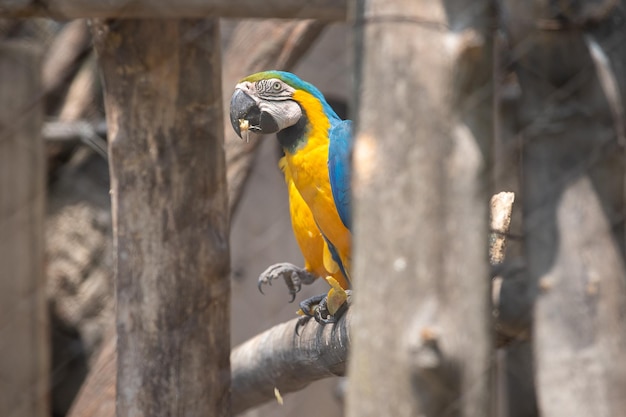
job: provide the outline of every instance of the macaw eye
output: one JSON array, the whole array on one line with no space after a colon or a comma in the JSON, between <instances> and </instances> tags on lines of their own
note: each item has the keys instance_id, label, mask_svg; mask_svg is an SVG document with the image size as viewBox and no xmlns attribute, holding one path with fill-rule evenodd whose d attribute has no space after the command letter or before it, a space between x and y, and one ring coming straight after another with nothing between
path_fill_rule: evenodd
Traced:
<instances>
[{"instance_id":1,"label":"macaw eye","mask_svg":"<svg viewBox=\"0 0 626 417\"><path fill-rule=\"evenodd\" d=\"M274 82L273 86L271 87L276 91L277 91L281 90L282 86L280 82Z\"/></svg>"}]
</instances>

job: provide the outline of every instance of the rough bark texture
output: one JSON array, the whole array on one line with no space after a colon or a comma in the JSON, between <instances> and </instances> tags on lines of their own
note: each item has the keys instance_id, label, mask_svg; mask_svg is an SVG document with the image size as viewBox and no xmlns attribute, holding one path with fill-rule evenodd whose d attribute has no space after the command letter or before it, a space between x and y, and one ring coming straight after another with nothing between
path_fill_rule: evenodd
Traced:
<instances>
[{"instance_id":1,"label":"rough bark texture","mask_svg":"<svg viewBox=\"0 0 626 417\"><path fill-rule=\"evenodd\" d=\"M229 275L228 219L222 121L219 30L217 20L125 20L94 24L94 40L102 68L110 145L109 149L116 272L118 353L117 416L230 416L229 319L230 286Z\"/></svg>"},{"instance_id":2,"label":"rough bark texture","mask_svg":"<svg viewBox=\"0 0 626 417\"><path fill-rule=\"evenodd\" d=\"M346 16L346 0L311 0L304 2L300 0L275 0L263 3L261 8L257 0L179 0L174 3L168 0L109 0L105 2L98 0L0 0L0 17L25 17L46 16L58 19L91 18L182 18L210 16L232 17L275 18L312 18L324 20L344 20Z\"/></svg>"},{"instance_id":3,"label":"rough bark texture","mask_svg":"<svg viewBox=\"0 0 626 417\"><path fill-rule=\"evenodd\" d=\"M616 67L623 71L624 54L622 45L610 54L596 45L585 29L586 24L604 22L603 28L617 39L624 39L624 26L612 18L615 1L567 2L551 2L535 7L528 2L505 1L506 29L512 42L516 71L522 90L524 228L528 273L537 297L534 312L533 346L539 408L542 416L610 416L622 414L626 406L626 329L623 324L626 308L624 257L624 165L623 144L618 144L624 124L620 117L621 98L607 82ZM611 63L610 56L622 56ZM611 77L620 81L623 92L623 78Z\"/></svg>"},{"instance_id":4,"label":"rough bark texture","mask_svg":"<svg viewBox=\"0 0 626 417\"><path fill-rule=\"evenodd\" d=\"M0 415L16 417L46 417L49 413L48 391L49 387L49 357L48 326L43 267L43 229L45 190L45 171L43 143L41 139L42 107L38 97L40 93L40 75L41 51L32 44L12 42L0 42L0 130L0 385Z\"/></svg>"},{"instance_id":5,"label":"rough bark texture","mask_svg":"<svg viewBox=\"0 0 626 417\"><path fill-rule=\"evenodd\" d=\"M487 182L491 133L491 18L488 2L378 1L357 2L357 106L357 135L354 154L355 238L355 292L353 342L349 369L348 416L487 416L491 347L487 242L489 200Z\"/></svg>"}]
</instances>

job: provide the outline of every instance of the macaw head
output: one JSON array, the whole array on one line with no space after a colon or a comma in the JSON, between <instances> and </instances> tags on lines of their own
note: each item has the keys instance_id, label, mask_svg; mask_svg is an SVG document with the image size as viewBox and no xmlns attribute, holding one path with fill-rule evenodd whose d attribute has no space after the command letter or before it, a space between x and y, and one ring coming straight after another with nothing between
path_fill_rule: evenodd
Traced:
<instances>
[{"instance_id":1,"label":"macaw head","mask_svg":"<svg viewBox=\"0 0 626 417\"><path fill-rule=\"evenodd\" d=\"M261 134L274 134L301 123L306 119L305 101L316 100L321 104L322 111L328 110L334 114L317 88L288 72L278 71L265 71L248 76L237 84L230 103L230 120L235 131L240 138L247 130Z\"/></svg>"}]
</instances>

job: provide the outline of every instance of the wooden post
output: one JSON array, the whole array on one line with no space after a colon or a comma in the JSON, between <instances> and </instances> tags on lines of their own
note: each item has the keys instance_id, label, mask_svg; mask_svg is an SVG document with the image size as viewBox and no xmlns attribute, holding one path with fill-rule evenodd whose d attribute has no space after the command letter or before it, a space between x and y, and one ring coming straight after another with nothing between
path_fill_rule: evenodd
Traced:
<instances>
[{"instance_id":1,"label":"wooden post","mask_svg":"<svg viewBox=\"0 0 626 417\"><path fill-rule=\"evenodd\" d=\"M325 20L345 20L347 0L273 0L260 5L257 0L178 0L174 2L167 0L108 0L104 2L100 0L0 0L0 16L11 18L36 17L50 17L58 19L94 18L195 18L212 16L248 18L311 18Z\"/></svg>"},{"instance_id":2,"label":"wooden post","mask_svg":"<svg viewBox=\"0 0 626 417\"><path fill-rule=\"evenodd\" d=\"M231 37L229 48L224 53L222 85L225 91L232 89L236 82L246 75L267 68L288 69L293 66L315 41L323 27L318 21L261 21L243 22L237 25ZM105 338L104 345L78 397L69 413L70 417L115 417L115 390L117 353L115 349L115 332L111 331ZM253 162L260 141L254 141L248 146L243 146L229 123L225 128L225 151L227 163L227 175L229 206L230 213L234 212ZM273 47L260 49L247 40L265 36L265 42ZM237 399L233 397L233 409L246 406L240 401L235 405ZM228 105L230 98L225 94L224 106Z\"/></svg>"},{"instance_id":3,"label":"wooden post","mask_svg":"<svg viewBox=\"0 0 626 417\"><path fill-rule=\"evenodd\" d=\"M611 108L619 96L605 77L612 77L612 68L622 68L619 62L611 62L609 56L624 53L617 42L611 54L596 45L591 34L584 31L588 24L598 28L604 34L611 33L624 40L624 28L612 26L617 20L608 15L616 2L587 2L576 5L555 2L540 6L514 0L503 1L506 28L514 51L516 73L522 88L521 117L523 140L524 243L530 279L536 296L533 334L535 377L539 409L542 416L610 416L623 414L626 404L626 328L623 321L626 304L624 257L624 174L623 109ZM613 77L623 83L623 77Z\"/></svg>"},{"instance_id":4,"label":"wooden post","mask_svg":"<svg viewBox=\"0 0 626 417\"><path fill-rule=\"evenodd\" d=\"M489 1L444 2L405 0L357 1L356 19L357 65L357 134L354 155L355 236L354 307L352 348L349 369L348 416L488 416L488 397L492 338L490 327L489 273L487 252L488 212L488 171L492 136L491 39L492 18Z\"/></svg>"},{"instance_id":5,"label":"wooden post","mask_svg":"<svg viewBox=\"0 0 626 417\"><path fill-rule=\"evenodd\" d=\"M42 106L39 100L41 51L28 44L12 42L0 42L0 269L0 415L15 417L47 417L49 413L48 391L49 387L49 350L46 302L43 267L43 231L45 188L45 173L44 146L41 138Z\"/></svg>"},{"instance_id":6,"label":"wooden post","mask_svg":"<svg viewBox=\"0 0 626 417\"><path fill-rule=\"evenodd\" d=\"M230 284L229 279L228 211L223 144L220 49L218 20L207 20L129 20L97 22L93 29L105 85L105 101L110 141L109 147L116 269L118 353L117 416L230 416L229 319Z\"/></svg>"}]
</instances>

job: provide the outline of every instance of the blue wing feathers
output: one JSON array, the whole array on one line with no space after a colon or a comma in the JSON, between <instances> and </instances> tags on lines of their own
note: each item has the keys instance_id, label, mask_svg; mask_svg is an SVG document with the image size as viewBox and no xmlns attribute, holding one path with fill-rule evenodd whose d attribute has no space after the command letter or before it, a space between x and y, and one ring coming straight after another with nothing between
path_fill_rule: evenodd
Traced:
<instances>
[{"instance_id":1,"label":"blue wing feathers","mask_svg":"<svg viewBox=\"0 0 626 417\"><path fill-rule=\"evenodd\" d=\"M350 120L340 121L335 122L331 121L331 127L329 131L329 146L328 165L331 187L333 198L341 220L346 227L351 231L351 195L350 191L351 177L352 128L352 124Z\"/></svg>"}]
</instances>

